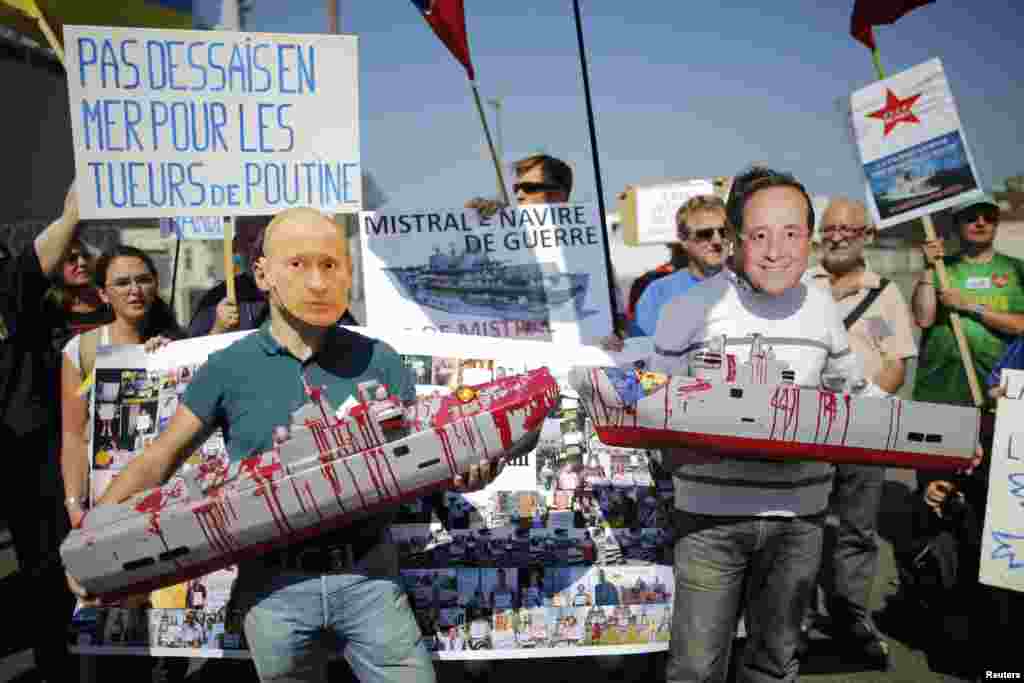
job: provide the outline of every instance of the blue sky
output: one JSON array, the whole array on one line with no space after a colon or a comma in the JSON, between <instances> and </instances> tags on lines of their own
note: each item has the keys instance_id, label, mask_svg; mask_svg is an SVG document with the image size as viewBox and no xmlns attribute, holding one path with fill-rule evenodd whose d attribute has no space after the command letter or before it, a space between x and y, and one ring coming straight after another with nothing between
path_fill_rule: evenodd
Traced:
<instances>
[{"instance_id":1,"label":"blue sky","mask_svg":"<svg viewBox=\"0 0 1024 683\"><path fill-rule=\"evenodd\" d=\"M631 2L581 1L606 202L613 208L615 195L627 184L666 178L733 174L754 160L795 173L813 193L863 195L863 179L836 102L875 78L869 51L848 35L852 0L694 3L641 0ZM473 195L495 196L496 184L464 71L425 24L408 0L339 0L342 31L360 36L360 93L362 162L389 195L391 208L455 207ZM503 97L501 128L506 162L541 149L570 162L578 172L574 200L597 200L571 0L465 0L472 55L483 97ZM980 175L986 186L1001 185L1007 175L1024 172L1018 125L1024 110L1024 50L1019 41L1024 9L1017 0L963 3L941 0L875 31L884 64L890 74L938 56L943 60ZM306 33L326 32L327 14L325 0L253 0L246 30ZM194 0L199 20L217 23L221 0Z\"/></svg>"}]
</instances>

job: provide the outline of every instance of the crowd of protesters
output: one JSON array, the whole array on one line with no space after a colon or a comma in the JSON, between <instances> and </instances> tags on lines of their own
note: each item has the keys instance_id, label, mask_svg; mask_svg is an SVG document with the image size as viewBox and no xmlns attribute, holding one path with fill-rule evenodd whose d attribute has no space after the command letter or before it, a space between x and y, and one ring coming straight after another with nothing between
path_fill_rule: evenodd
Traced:
<instances>
[{"instance_id":1,"label":"crowd of protesters","mask_svg":"<svg viewBox=\"0 0 1024 683\"><path fill-rule=\"evenodd\" d=\"M232 369L251 362L267 368L261 383L314 370L339 383L328 361L393 372L397 356L387 346L356 333L332 331L336 323L356 324L347 311L352 266L344 232L315 212L289 211L270 219L239 220L235 249L242 262L232 301L223 282L206 293L184 330L159 295L159 275L147 253L122 245L95 257L76 235L77 203L72 186L61 215L21 254L0 253L0 430L13 453L9 495L0 496L19 560L21 588L42 613L70 615L75 596L88 597L62 569L57 549L70 528L80 525L88 498L88 385L98 346L144 343L150 350L175 339L241 330L262 330L218 355L190 388L168 430L118 480L103 501L120 500L171 475L188 442L212 425L237 425L232 438L266 439L221 406L231 390ZM851 393L888 397L902 389L910 361L919 357L913 399L973 406L948 314L959 312L981 383L991 388L987 412L998 395L1000 369L1024 367L1024 353L1015 341L1024 331L1024 263L993 250L1000 208L988 197L954 210L961 251L948 257L940 240L923 245L927 265L908 305L896 286L870 269L863 250L877 234L863 203L835 198L821 217L819 266L808 268L816 215L806 188L790 175L757 166L736 177L727 202L713 196L694 198L679 209L671 263L635 283L626 317L601 345L618 351L628 335L654 338L649 370L688 372L690 351L724 335L740 349L754 332L778 340L773 351L797 373L797 384L844 388ZM741 681L795 681L821 576L832 635L847 656L882 670L889 666L888 644L870 615L871 590L879 562L877 521L885 476L884 467L731 460L678 449L660 453L676 487L675 608L666 679L673 682L725 680L738 621L746 622L746 647L733 667ZM977 583L980 533L986 496L987 454L981 450L970 468L953 477L920 477L913 547L897 548L906 599L931 612L936 643L955 638L972 676L1000 667L1000 653L987 631L1009 623L1015 595ZM319 680L321 666L292 623L311 598L303 582L282 580L289 571L318 576L336 568L296 565L296 554L283 551L245 571L246 632L261 679ZM361 681L433 680L435 676L408 610L373 611L369 622L354 628L369 647L346 646L346 656ZM572 192L572 170L558 159L539 154L516 163L515 194L520 203L565 202ZM44 681L74 680L78 675L66 650L66 618L31 621L35 661ZM387 576L392 568L382 522L340 542L357 556L341 575ZM378 607L394 583L337 583L336 592ZM328 627L342 640L357 641L344 622L357 617L339 608ZM838 517L837 542L827 557L821 555L827 512ZM458 484L477 489L496 475L482 464ZM488 215L500 203L476 198L465 205ZM933 271L942 258L951 282L944 289ZM315 308L303 309L308 292L327 298ZM923 329L920 352L914 340L913 326ZM319 557L319 540L302 555ZM937 579L921 576L931 566Z\"/></svg>"}]
</instances>

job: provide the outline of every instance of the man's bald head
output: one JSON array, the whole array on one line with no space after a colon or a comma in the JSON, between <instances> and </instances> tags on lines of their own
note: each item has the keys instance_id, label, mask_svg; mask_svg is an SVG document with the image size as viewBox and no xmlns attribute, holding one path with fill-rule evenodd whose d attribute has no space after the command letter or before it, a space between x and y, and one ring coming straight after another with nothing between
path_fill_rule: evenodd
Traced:
<instances>
[{"instance_id":1,"label":"man's bald head","mask_svg":"<svg viewBox=\"0 0 1024 683\"><path fill-rule=\"evenodd\" d=\"M269 294L272 316L287 314L286 318L299 320L309 325L324 327L334 324L347 309L352 278L351 259L348 240L343 228L330 218L313 209L297 208L283 211L276 216L266 228L263 253L254 270L258 286Z\"/></svg>"},{"instance_id":2,"label":"man's bald head","mask_svg":"<svg viewBox=\"0 0 1024 683\"><path fill-rule=\"evenodd\" d=\"M871 239L874 229L864 202L844 197L836 197L831 200L822 217L821 226L821 264L830 272L838 274L851 271L864 266L863 251L865 246Z\"/></svg>"},{"instance_id":3,"label":"man's bald head","mask_svg":"<svg viewBox=\"0 0 1024 683\"><path fill-rule=\"evenodd\" d=\"M348 239L342 227L329 217L314 209L302 207L287 209L277 214L265 229L263 241L263 254L272 258L274 248L279 249L281 243L293 240L313 233L322 232L329 229L337 232L345 243L345 252L348 257ZM278 246L271 244L276 241Z\"/></svg>"},{"instance_id":4,"label":"man's bald head","mask_svg":"<svg viewBox=\"0 0 1024 683\"><path fill-rule=\"evenodd\" d=\"M831 200L822 217L822 227L837 225L851 225L872 227L866 206L863 202L845 197L836 197Z\"/></svg>"}]
</instances>

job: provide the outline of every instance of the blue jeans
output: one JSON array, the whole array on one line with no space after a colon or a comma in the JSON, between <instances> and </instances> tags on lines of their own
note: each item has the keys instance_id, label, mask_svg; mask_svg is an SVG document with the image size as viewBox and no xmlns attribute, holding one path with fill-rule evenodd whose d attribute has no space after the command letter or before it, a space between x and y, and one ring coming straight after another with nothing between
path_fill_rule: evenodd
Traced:
<instances>
[{"instance_id":1,"label":"blue jeans","mask_svg":"<svg viewBox=\"0 0 1024 683\"><path fill-rule=\"evenodd\" d=\"M877 572L879 551L877 528L877 521L886 472L884 467L865 465L838 465L836 469L833 496L833 507L839 519L839 527L835 547L831 557L832 585L828 587L828 612L838 627L848 627L859 621L871 624L869 609L872 585Z\"/></svg>"},{"instance_id":2,"label":"blue jeans","mask_svg":"<svg viewBox=\"0 0 1024 683\"><path fill-rule=\"evenodd\" d=\"M356 568L350 573L320 575L266 568L257 563L245 563L240 568L231 602L244 613L244 629L252 657L261 681L306 683L326 680L326 665L331 652L342 653L361 683L435 683L434 665L422 639L406 594L397 577Z\"/></svg>"},{"instance_id":3,"label":"blue jeans","mask_svg":"<svg viewBox=\"0 0 1024 683\"><path fill-rule=\"evenodd\" d=\"M705 683L725 680L740 609L745 609L748 638L737 672L738 683L792 682L797 680L798 666L796 655L802 617L812 595L821 557L824 515L793 518L767 518L706 516L676 511L677 538L674 561L676 587L667 679L671 683Z\"/></svg>"}]
</instances>

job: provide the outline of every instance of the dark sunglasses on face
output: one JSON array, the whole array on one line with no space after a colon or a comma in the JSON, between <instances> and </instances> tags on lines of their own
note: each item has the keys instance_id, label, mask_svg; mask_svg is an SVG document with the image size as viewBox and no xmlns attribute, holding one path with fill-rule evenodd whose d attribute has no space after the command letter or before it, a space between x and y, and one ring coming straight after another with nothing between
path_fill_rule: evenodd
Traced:
<instances>
[{"instance_id":1,"label":"dark sunglasses on face","mask_svg":"<svg viewBox=\"0 0 1024 683\"><path fill-rule=\"evenodd\" d=\"M728 240L727 228L723 227L711 227L694 230L688 233L685 227L680 229L680 236L684 239L691 239L697 242L706 242L711 240L716 232L723 241Z\"/></svg>"},{"instance_id":2,"label":"dark sunglasses on face","mask_svg":"<svg viewBox=\"0 0 1024 683\"><path fill-rule=\"evenodd\" d=\"M521 191L526 194L532 194L542 192L556 192L562 190L559 186L547 183L531 182L528 181L524 182L518 182L513 185L514 193L518 194Z\"/></svg>"},{"instance_id":3,"label":"dark sunglasses on face","mask_svg":"<svg viewBox=\"0 0 1024 683\"><path fill-rule=\"evenodd\" d=\"M956 217L957 222L962 225L968 224L976 222L980 218L984 218L985 222L991 225L995 225L998 221L999 217L999 213L995 209L989 208L970 208L959 213Z\"/></svg>"}]
</instances>

